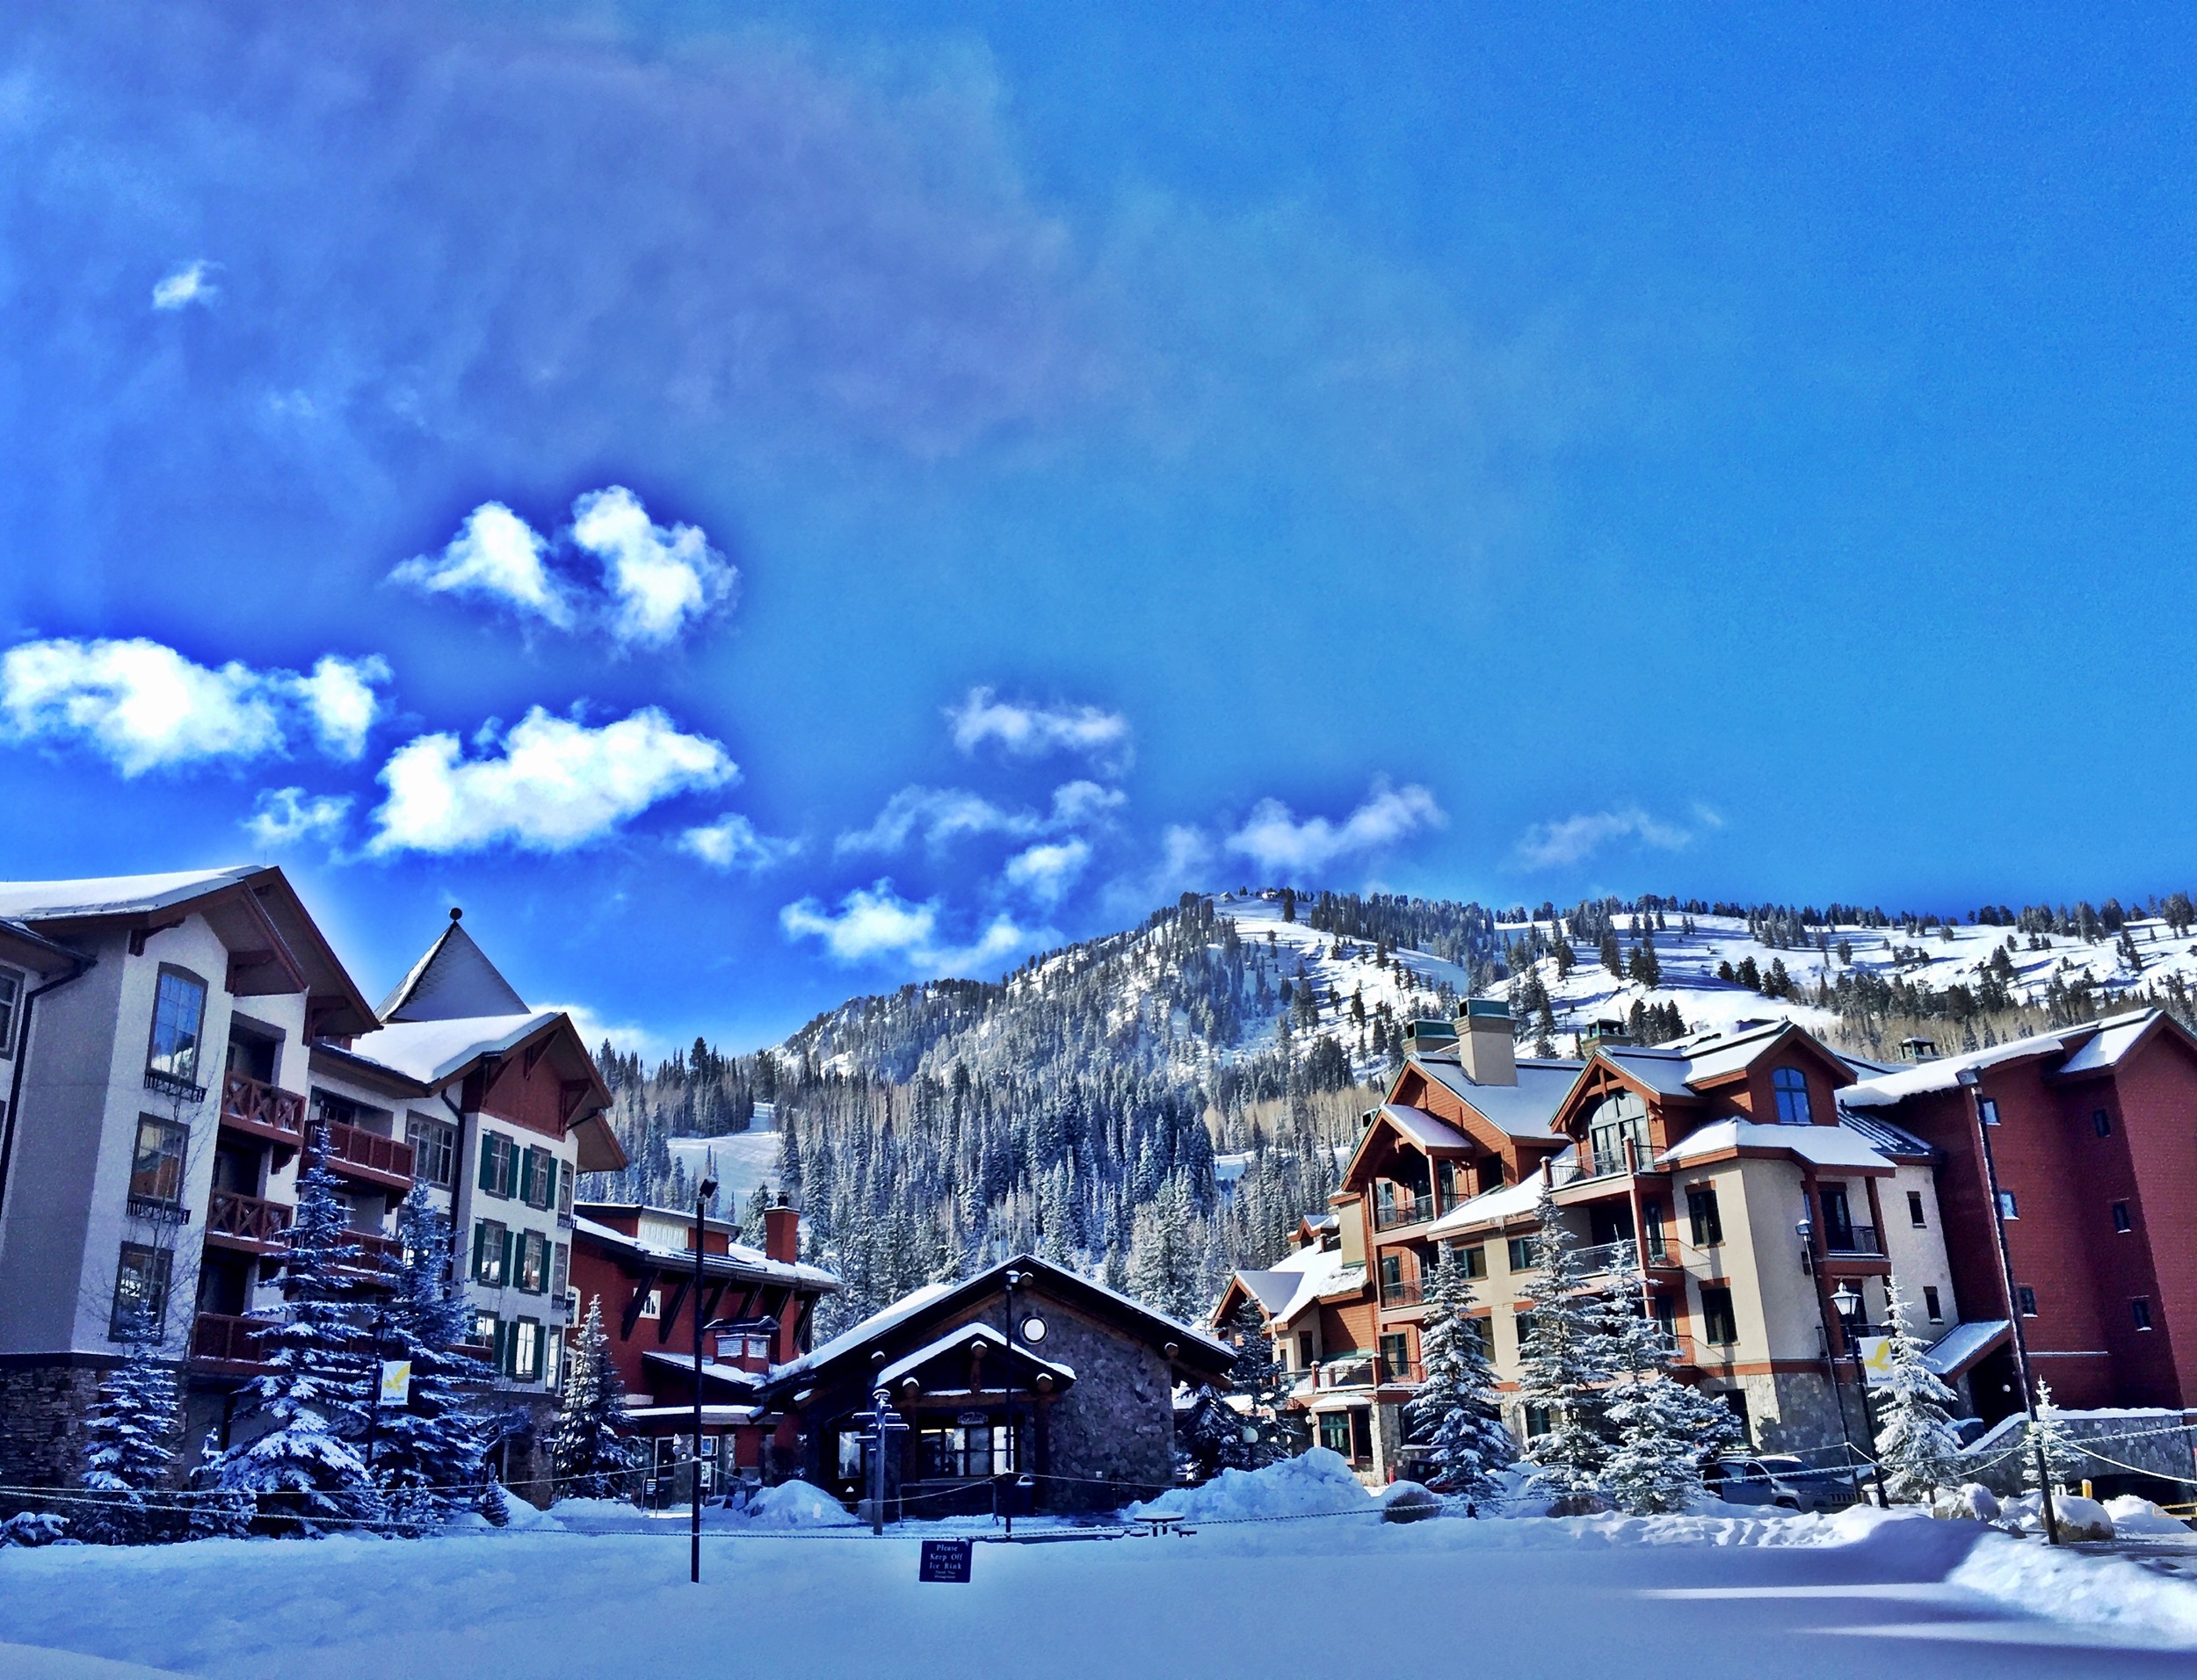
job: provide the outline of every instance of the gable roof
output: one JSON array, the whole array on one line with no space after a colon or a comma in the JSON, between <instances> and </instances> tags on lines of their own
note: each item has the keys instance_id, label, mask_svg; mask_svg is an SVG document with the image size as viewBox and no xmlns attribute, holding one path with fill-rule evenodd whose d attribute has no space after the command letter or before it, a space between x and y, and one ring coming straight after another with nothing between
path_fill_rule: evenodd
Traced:
<instances>
[{"instance_id":1,"label":"gable roof","mask_svg":"<svg viewBox=\"0 0 2197 1680\"><path fill-rule=\"evenodd\" d=\"M884 1341L920 1335L926 1324L1003 1290L1008 1270L1037 1274L1040 1288L1069 1305L1116 1324L1155 1344L1175 1343L1174 1364L1186 1367L1195 1380L1221 1380L1236 1357L1236 1349L1201 1330L1157 1312L1124 1295L1026 1253L999 1263L972 1277L957 1282L928 1284L796 1359L772 1370L772 1389L796 1384L807 1386Z\"/></svg>"},{"instance_id":2,"label":"gable roof","mask_svg":"<svg viewBox=\"0 0 2197 1680\"><path fill-rule=\"evenodd\" d=\"M1479 1083L1471 1080L1455 1058L1413 1054L1406 1062L1441 1085L1507 1136L1531 1141L1557 1141L1549 1126L1585 1064L1569 1059L1522 1059L1516 1061L1517 1084Z\"/></svg>"},{"instance_id":3,"label":"gable roof","mask_svg":"<svg viewBox=\"0 0 2197 1680\"><path fill-rule=\"evenodd\" d=\"M909 1376L933 1360L981 1341L990 1351L1024 1365L1033 1372L1050 1374L1062 1387L1073 1383L1077 1376L1072 1367L1045 1358L1020 1343L1012 1343L996 1327L981 1322L957 1325L929 1343L889 1363L878 1374L877 1381L888 1387Z\"/></svg>"},{"instance_id":4,"label":"gable roof","mask_svg":"<svg viewBox=\"0 0 2197 1680\"><path fill-rule=\"evenodd\" d=\"M1857 1108L1888 1106L1914 1096L1954 1089L1964 1069L1983 1070L1998 1064L2037 1057L2065 1056L2054 1072L2072 1075L2109 1071L2171 1018L2157 1009L2148 1009L2119 1014L2077 1026L2054 1030L1972 1052L1939 1058L1861 1081L1839 1094L1842 1105Z\"/></svg>"},{"instance_id":5,"label":"gable roof","mask_svg":"<svg viewBox=\"0 0 2197 1680\"><path fill-rule=\"evenodd\" d=\"M470 1017L497 1017L527 1014L529 1007L463 928L454 909L447 926L376 1011L382 1023L444 1021Z\"/></svg>"}]
</instances>

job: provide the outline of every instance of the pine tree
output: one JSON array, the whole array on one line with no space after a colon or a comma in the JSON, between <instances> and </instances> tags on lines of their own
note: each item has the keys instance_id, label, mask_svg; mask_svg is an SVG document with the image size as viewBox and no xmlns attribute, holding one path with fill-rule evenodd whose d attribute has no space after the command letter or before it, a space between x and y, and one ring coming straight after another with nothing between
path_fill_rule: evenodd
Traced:
<instances>
[{"instance_id":1,"label":"pine tree","mask_svg":"<svg viewBox=\"0 0 2197 1680\"><path fill-rule=\"evenodd\" d=\"M1701 1466L1714 1454L1740 1444L1737 1420L1724 1402L1671 1378L1668 1371L1676 1351L1669 1333L1645 1309L1643 1284L1630 1243L1613 1271L1611 1293L1600 1299L1599 1330L1606 1341L1605 1366L1620 1379L1603 1393L1603 1423L1611 1442L1604 1476L1613 1502L1634 1515L1681 1510L1701 1492Z\"/></svg>"},{"instance_id":2,"label":"pine tree","mask_svg":"<svg viewBox=\"0 0 2197 1680\"><path fill-rule=\"evenodd\" d=\"M467 1340L469 1329L465 1296L453 1278L448 1222L422 1188L415 1188L399 1210L398 1232L403 1257L385 1274L391 1298L378 1323L377 1351L381 1358L410 1363L410 1401L403 1408L383 1408L376 1417L371 1469L395 1527L415 1535L439 1527L456 1509L476 1503L483 1448L480 1423L467 1408L468 1396L481 1386L478 1364L452 1350Z\"/></svg>"},{"instance_id":3,"label":"pine tree","mask_svg":"<svg viewBox=\"0 0 2197 1680\"><path fill-rule=\"evenodd\" d=\"M1890 1496L1903 1500L1926 1500L1940 1488L1957 1486L1961 1479L1962 1451L1949 1420L1958 1396L1923 1362L1923 1344L1913 1334L1907 1304L1896 1282L1888 1288L1889 1375L1877 1389L1881 1408L1876 1429L1878 1452Z\"/></svg>"},{"instance_id":4,"label":"pine tree","mask_svg":"<svg viewBox=\"0 0 2197 1680\"><path fill-rule=\"evenodd\" d=\"M98 1401L84 1418L87 1455L83 1486L98 1498L69 1524L73 1536L99 1544L141 1544L174 1538L181 1526L173 1513L148 1507L175 1503L172 1490L181 1422L174 1369L163 1359L156 1333L142 1314L135 1323L123 1359L103 1380Z\"/></svg>"},{"instance_id":5,"label":"pine tree","mask_svg":"<svg viewBox=\"0 0 2197 1680\"><path fill-rule=\"evenodd\" d=\"M1548 1429L1528 1441L1524 1458L1542 1469L1541 1481L1553 1490L1557 1509L1584 1509L1600 1493L1607 1449L1601 1429L1599 1389L1609 1377L1607 1336L1600 1303L1583 1293L1575 1245L1554 1201L1552 1181L1544 1177L1537 1206L1534 1302L1521 1348L1518 1398L1522 1408L1545 1414Z\"/></svg>"},{"instance_id":6,"label":"pine tree","mask_svg":"<svg viewBox=\"0 0 2197 1680\"><path fill-rule=\"evenodd\" d=\"M316 1157L298 1179L299 1198L285 1266L286 1316L261 1336L272 1370L247 1386L248 1416L271 1421L271 1430L221 1459L221 1486L253 1495L262 1519L279 1519L301 1534L318 1534L325 1522L347 1526L375 1522L381 1512L357 1443L363 1437L372 1370L360 1322L360 1246L351 1241L339 1197L341 1183Z\"/></svg>"},{"instance_id":7,"label":"pine tree","mask_svg":"<svg viewBox=\"0 0 2197 1680\"><path fill-rule=\"evenodd\" d=\"M2067 1493L2078 1478L2087 1455L2077 1447L2066 1427L2063 1415L2053 1400L2048 1383L2041 1377L2037 1379L2036 1421L2034 1429L2034 1446L2041 1448L2046 1472L2056 1493ZM2036 1455L2034 1450L2029 1456L2028 1482L2033 1486L2037 1482Z\"/></svg>"},{"instance_id":8,"label":"pine tree","mask_svg":"<svg viewBox=\"0 0 2197 1680\"><path fill-rule=\"evenodd\" d=\"M1129 1268L1130 1294L1155 1311L1186 1322L1194 1318L1205 1296L1200 1279L1201 1255L1194 1236L1190 1200L1178 1179L1170 1178L1137 1218Z\"/></svg>"},{"instance_id":9,"label":"pine tree","mask_svg":"<svg viewBox=\"0 0 2197 1680\"><path fill-rule=\"evenodd\" d=\"M1427 1447L1428 1484L1438 1491L1464 1497L1473 1513L1498 1495L1494 1472L1515 1461L1514 1440L1502 1422L1495 1375L1483 1337L1486 1321L1468 1316L1476 1296L1461 1266L1447 1257L1436 1268L1421 1331L1425 1382L1405 1408L1414 1443Z\"/></svg>"},{"instance_id":10,"label":"pine tree","mask_svg":"<svg viewBox=\"0 0 2197 1680\"><path fill-rule=\"evenodd\" d=\"M1238 1350L1229 1374L1233 1390L1249 1401L1249 1412L1240 1420L1252 1436L1245 1444L1244 1467L1255 1469L1302 1452L1309 1440L1302 1416L1287 1405L1293 1387L1293 1376L1277 1358L1258 1310L1249 1300L1239 1305L1228 1327Z\"/></svg>"},{"instance_id":11,"label":"pine tree","mask_svg":"<svg viewBox=\"0 0 2197 1680\"><path fill-rule=\"evenodd\" d=\"M628 1495L639 1452L629 1437L622 1379L610 1354L598 1297L591 1297L567 1372L553 1455L554 1493L560 1497L620 1498Z\"/></svg>"}]
</instances>

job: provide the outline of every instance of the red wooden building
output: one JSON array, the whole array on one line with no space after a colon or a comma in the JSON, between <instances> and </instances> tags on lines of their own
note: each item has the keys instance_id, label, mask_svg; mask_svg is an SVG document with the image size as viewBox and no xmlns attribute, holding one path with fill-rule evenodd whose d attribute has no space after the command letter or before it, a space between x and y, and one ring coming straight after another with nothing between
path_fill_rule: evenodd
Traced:
<instances>
[{"instance_id":1,"label":"red wooden building","mask_svg":"<svg viewBox=\"0 0 2197 1680\"><path fill-rule=\"evenodd\" d=\"M656 1503L685 1494L697 1372L692 1349L696 1313L707 1329L700 1372L704 1426L702 1450L705 1491L722 1487L732 1474L775 1481L798 1470L801 1452L798 1430L785 1413L765 1402L762 1384L773 1365L791 1362L809 1348L816 1301L840 1287L833 1273L799 1263L798 1213L782 1203L766 1212L765 1247L760 1251L736 1242L738 1227L720 1220L706 1220L701 1236L702 1285L695 1290L695 1221L692 1213L632 1204L580 1203L575 1209L571 1271L576 1328L591 1300L598 1300L612 1357L627 1390L629 1418L649 1450L643 1498ZM718 1321L743 1321L756 1328L707 1332Z\"/></svg>"}]
</instances>

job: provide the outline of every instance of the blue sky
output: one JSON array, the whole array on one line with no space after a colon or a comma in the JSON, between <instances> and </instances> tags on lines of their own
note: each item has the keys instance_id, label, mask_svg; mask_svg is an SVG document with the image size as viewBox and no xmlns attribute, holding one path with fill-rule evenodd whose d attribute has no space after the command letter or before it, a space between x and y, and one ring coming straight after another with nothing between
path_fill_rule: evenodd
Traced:
<instances>
[{"instance_id":1,"label":"blue sky","mask_svg":"<svg viewBox=\"0 0 2197 1680\"><path fill-rule=\"evenodd\" d=\"M1276 880L1531 902L1604 890L1949 907L2186 887L2190 799L2171 754L2189 730L2193 154L2183 17L1886 9L1814 24L1792 9L1497 18L1468 7L1200 6L709 6L18 7L0 45L0 786L10 876L143 871L266 856L300 878L370 991L390 983L455 902L526 994L658 1034L761 1042L851 993L942 971L996 973L1040 945L1121 925L1183 888Z\"/></svg>"}]
</instances>

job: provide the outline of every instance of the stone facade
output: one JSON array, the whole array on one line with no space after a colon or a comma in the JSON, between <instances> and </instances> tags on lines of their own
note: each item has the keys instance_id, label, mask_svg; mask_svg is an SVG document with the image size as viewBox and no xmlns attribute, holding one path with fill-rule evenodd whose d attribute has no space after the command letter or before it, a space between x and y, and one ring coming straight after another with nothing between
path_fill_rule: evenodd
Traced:
<instances>
[{"instance_id":1,"label":"stone facade","mask_svg":"<svg viewBox=\"0 0 2197 1680\"><path fill-rule=\"evenodd\" d=\"M95 1401L105 1366L72 1361L0 1367L0 1486L67 1488L76 1484L83 1468L83 1418ZM18 1508L16 1504L0 1499L0 1515Z\"/></svg>"}]
</instances>

